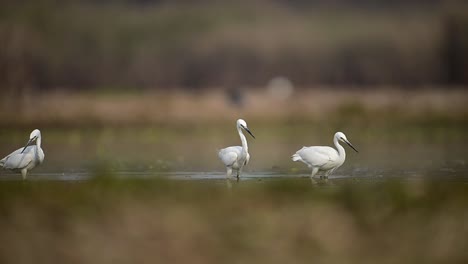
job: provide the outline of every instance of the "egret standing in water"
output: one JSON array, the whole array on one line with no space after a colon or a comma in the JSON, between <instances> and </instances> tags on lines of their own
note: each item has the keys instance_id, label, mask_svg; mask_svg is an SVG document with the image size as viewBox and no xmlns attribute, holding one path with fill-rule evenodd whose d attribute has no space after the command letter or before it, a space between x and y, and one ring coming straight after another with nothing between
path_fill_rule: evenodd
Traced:
<instances>
[{"instance_id":1,"label":"egret standing in water","mask_svg":"<svg viewBox=\"0 0 468 264\"><path fill-rule=\"evenodd\" d=\"M344 133L340 132L336 132L334 136L334 144L336 149L326 146L320 146L304 147L298 151L291 157L293 161L300 161L306 164L312 170L311 177L312 178L320 171L325 171L325 178L326 178L345 162L346 155L345 150L339 143L339 141L345 142L347 144L354 150L358 152L354 146L348 141Z\"/></svg>"},{"instance_id":2,"label":"egret standing in water","mask_svg":"<svg viewBox=\"0 0 468 264\"><path fill-rule=\"evenodd\" d=\"M219 157L225 165L227 170L227 179L231 178L232 170L237 170L237 180L238 180L244 166L248 164L250 157L248 151L248 147L246 138L242 132L242 129L246 131L254 138L255 138L251 131L248 129L247 124L243 119L237 119L237 130L239 134L242 144L242 146L231 146L220 150L218 154Z\"/></svg>"},{"instance_id":3,"label":"egret standing in water","mask_svg":"<svg viewBox=\"0 0 468 264\"><path fill-rule=\"evenodd\" d=\"M41 148L41 134L40 130L36 129L31 132L29 141L24 147L17 150L13 152L1 160L0 159L0 164L3 168L15 171L20 171L22 175L23 180L26 179L27 172L43 162L45 156L43 151ZM36 144L32 145L35 140Z\"/></svg>"}]
</instances>

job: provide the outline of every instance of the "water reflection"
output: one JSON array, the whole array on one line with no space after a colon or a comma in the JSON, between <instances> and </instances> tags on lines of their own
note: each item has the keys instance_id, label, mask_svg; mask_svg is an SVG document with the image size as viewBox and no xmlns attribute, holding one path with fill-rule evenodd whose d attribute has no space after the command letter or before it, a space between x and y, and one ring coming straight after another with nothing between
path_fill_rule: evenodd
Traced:
<instances>
[{"instance_id":1,"label":"water reflection","mask_svg":"<svg viewBox=\"0 0 468 264\"><path fill-rule=\"evenodd\" d=\"M238 182L251 181L262 182L280 179L302 179L305 181L309 181L314 185L327 185L352 182L357 183L367 183L392 179L407 181L420 179L468 182L468 167L464 166L456 167L443 167L432 170L417 169L411 170L385 169L355 168L351 170L344 170L338 174L329 176L328 179L317 177L311 179L310 174L306 171L286 174L280 171L246 171L240 178ZM121 179L149 179L164 178L172 180L182 180L225 181L225 174L223 171L212 171L208 172L196 171L169 171L165 172L149 171L110 171L109 176ZM28 180L35 181L82 181L92 179L96 174L95 172L83 171L78 172L56 173L31 173ZM21 180L21 175L7 171L0 172L0 180ZM236 183L237 181L234 179L229 182Z\"/></svg>"}]
</instances>

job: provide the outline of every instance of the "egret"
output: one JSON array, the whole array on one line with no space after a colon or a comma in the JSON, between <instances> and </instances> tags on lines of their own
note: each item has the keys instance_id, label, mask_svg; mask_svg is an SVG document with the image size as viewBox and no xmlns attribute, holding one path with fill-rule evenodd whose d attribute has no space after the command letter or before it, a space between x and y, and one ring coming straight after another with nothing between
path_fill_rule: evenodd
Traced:
<instances>
[{"instance_id":1,"label":"egret","mask_svg":"<svg viewBox=\"0 0 468 264\"><path fill-rule=\"evenodd\" d=\"M354 146L348 141L344 133L340 132L336 132L334 136L334 144L336 149L326 146L320 146L304 147L298 151L291 157L293 161L300 161L306 164L312 170L311 175L311 179L320 171L325 172L325 179L344 163L346 156L345 150L339 143L339 141L345 142L348 145L355 151L358 152Z\"/></svg>"},{"instance_id":2,"label":"egret","mask_svg":"<svg viewBox=\"0 0 468 264\"><path fill-rule=\"evenodd\" d=\"M45 156L43 151L41 147L41 134L40 130L36 129L31 132L30 137L28 143L24 147L17 150L13 152L1 160L0 159L0 164L3 168L15 171L20 171L22 175L23 180L26 179L27 172L43 162ZM35 140L36 144L32 145Z\"/></svg>"},{"instance_id":3,"label":"egret","mask_svg":"<svg viewBox=\"0 0 468 264\"><path fill-rule=\"evenodd\" d=\"M243 119L238 119L236 123L237 130L241 140L243 146L231 146L220 150L218 154L219 157L225 165L227 172L226 176L229 180L231 177L233 169L237 171L237 180L239 180L239 177L242 172L243 167L248 164L250 157L248 150L247 140L242 131L242 129L246 131L254 138L255 138L251 131L248 129L247 124Z\"/></svg>"}]
</instances>

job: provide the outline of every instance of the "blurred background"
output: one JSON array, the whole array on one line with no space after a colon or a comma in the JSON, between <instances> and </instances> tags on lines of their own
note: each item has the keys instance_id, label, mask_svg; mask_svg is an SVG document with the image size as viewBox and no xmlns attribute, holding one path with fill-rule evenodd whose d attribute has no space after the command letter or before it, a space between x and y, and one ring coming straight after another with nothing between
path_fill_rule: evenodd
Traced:
<instances>
[{"instance_id":1,"label":"blurred background","mask_svg":"<svg viewBox=\"0 0 468 264\"><path fill-rule=\"evenodd\" d=\"M46 171L57 172L85 168L97 160L107 159L123 165L119 169L134 166L144 169L158 167L186 170L223 170L216 158L216 149L239 143L234 128L236 118L245 118L258 138L251 149L257 155L251 169L268 170L274 167L290 167L289 154L304 145L330 145L333 133L341 130L366 153L397 166L400 162L391 157L407 145L421 143L422 153L433 145L435 156L423 159L413 153L404 158L403 162L416 158L418 163L460 159L461 146L466 143L468 66L468 4L464 1L269 1L123 1L51 1L3 1L0 16L0 86L3 92L0 98L1 152L6 153L17 145L21 145L33 128L42 128L47 156ZM69 149L68 155L77 157L67 159L59 149ZM366 161L366 166L379 163Z\"/></svg>"},{"instance_id":2,"label":"blurred background","mask_svg":"<svg viewBox=\"0 0 468 264\"><path fill-rule=\"evenodd\" d=\"M41 128L46 162L32 172L27 183L18 183L20 175L0 170L0 213L0 245L0 260L5 263L56 262L114 263L117 258L123 263L159 259L174 263L305 262L314 259L321 263L382 262L381 255L391 262L466 263L468 149L468 2L453 0L372 1L368 0L240 0L236 1L140 0L0 0L0 155L4 156L26 143L33 128ZM343 131L360 152L347 151L347 160L330 182L314 188L305 177L311 173L303 164L291 162L290 156L304 145L331 145L335 131ZM225 169L216 154L219 148L241 144L234 126L238 117L246 120L256 139L248 138L251 161L244 171L246 179L227 191L222 180ZM161 175L196 181L169 183L156 180ZM144 178L144 183L114 181L114 177L132 180ZM212 251L197 247L198 240L208 247L215 247ZM293 182L277 182L277 178L291 178ZM231 248L238 250L238 259L232 256ZM45 241L57 248L40 247ZM199 187L199 180L210 187ZM272 244L284 237L284 243Z\"/></svg>"},{"instance_id":3,"label":"blurred background","mask_svg":"<svg viewBox=\"0 0 468 264\"><path fill-rule=\"evenodd\" d=\"M468 21L465 1L367 1L363 0L309 1L227 1L153 1L149 0L127 1L85 1L69 0L11 1L3 0L1 14L1 69L0 84L14 97L20 97L33 92L114 90L129 91L168 90L200 91L214 88L263 87L274 77L284 76L300 89L310 88L319 85L367 88L390 85L405 88L428 86L443 86L444 90L467 84Z\"/></svg>"}]
</instances>

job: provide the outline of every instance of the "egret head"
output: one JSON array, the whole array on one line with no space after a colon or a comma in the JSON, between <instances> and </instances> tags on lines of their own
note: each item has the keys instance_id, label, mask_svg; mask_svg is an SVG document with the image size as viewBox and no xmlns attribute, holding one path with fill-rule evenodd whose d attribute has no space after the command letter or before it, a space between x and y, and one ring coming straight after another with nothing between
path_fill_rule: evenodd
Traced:
<instances>
[{"instance_id":1,"label":"egret head","mask_svg":"<svg viewBox=\"0 0 468 264\"><path fill-rule=\"evenodd\" d=\"M41 133L39 129L36 129L32 131L30 135L30 140L34 138L34 139L38 139L36 138L41 137Z\"/></svg>"},{"instance_id":2,"label":"egret head","mask_svg":"<svg viewBox=\"0 0 468 264\"><path fill-rule=\"evenodd\" d=\"M249 129L248 130L247 123L242 119L238 119L237 122L237 127L239 127L243 129L249 133L254 139L255 137Z\"/></svg>"},{"instance_id":3,"label":"egret head","mask_svg":"<svg viewBox=\"0 0 468 264\"><path fill-rule=\"evenodd\" d=\"M355 151L358 152L356 148L348 141L345 134L341 132L337 132L335 135L335 138L345 143L349 146Z\"/></svg>"},{"instance_id":4,"label":"egret head","mask_svg":"<svg viewBox=\"0 0 468 264\"><path fill-rule=\"evenodd\" d=\"M41 133L39 129L36 129L31 132L29 140L23 149L21 153L23 153L26 148L32 143L36 141L37 139L41 137Z\"/></svg>"}]
</instances>

